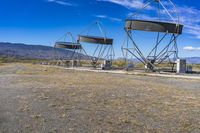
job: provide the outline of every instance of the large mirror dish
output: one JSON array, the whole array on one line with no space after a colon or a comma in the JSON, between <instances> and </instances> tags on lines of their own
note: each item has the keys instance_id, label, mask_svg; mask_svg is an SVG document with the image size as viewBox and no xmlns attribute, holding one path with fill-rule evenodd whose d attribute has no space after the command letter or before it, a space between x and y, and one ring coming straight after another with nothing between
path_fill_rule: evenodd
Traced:
<instances>
[{"instance_id":1,"label":"large mirror dish","mask_svg":"<svg viewBox=\"0 0 200 133\"><path fill-rule=\"evenodd\" d=\"M54 47L57 48L70 49L82 49L81 45L77 43L67 42L58 41L56 42L55 43Z\"/></svg>"},{"instance_id":2,"label":"large mirror dish","mask_svg":"<svg viewBox=\"0 0 200 133\"><path fill-rule=\"evenodd\" d=\"M89 36L79 35L79 39L77 39L81 42L84 42L98 44L112 45L113 43L113 39L101 37L93 36Z\"/></svg>"},{"instance_id":3,"label":"large mirror dish","mask_svg":"<svg viewBox=\"0 0 200 133\"><path fill-rule=\"evenodd\" d=\"M153 32L159 32L175 34L182 34L183 25L174 23L161 22L155 21L138 20L133 20L127 19L126 21L125 28L128 30L137 30Z\"/></svg>"}]
</instances>

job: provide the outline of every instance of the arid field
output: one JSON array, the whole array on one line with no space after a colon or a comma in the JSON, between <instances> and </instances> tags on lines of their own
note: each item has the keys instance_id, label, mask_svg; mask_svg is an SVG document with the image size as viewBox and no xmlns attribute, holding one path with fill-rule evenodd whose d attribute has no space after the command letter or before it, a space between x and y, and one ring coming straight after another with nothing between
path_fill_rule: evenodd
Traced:
<instances>
[{"instance_id":1,"label":"arid field","mask_svg":"<svg viewBox=\"0 0 200 133\"><path fill-rule=\"evenodd\" d=\"M52 67L28 64L14 63L0 65L0 133L55 133L142 133L200 133L200 81L196 80L154 77L119 74L98 73L90 72L83 72L56 68Z\"/></svg>"}]
</instances>

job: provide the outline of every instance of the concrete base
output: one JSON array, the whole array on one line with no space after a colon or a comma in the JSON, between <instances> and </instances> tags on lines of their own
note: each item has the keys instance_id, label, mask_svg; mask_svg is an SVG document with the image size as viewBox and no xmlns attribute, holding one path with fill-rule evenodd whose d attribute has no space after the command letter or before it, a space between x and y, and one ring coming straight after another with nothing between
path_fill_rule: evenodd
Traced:
<instances>
[{"instance_id":1,"label":"concrete base","mask_svg":"<svg viewBox=\"0 0 200 133\"><path fill-rule=\"evenodd\" d=\"M177 71L178 75L180 73L185 73L186 71L186 60L182 59L177 59L176 64L177 62Z\"/></svg>"},{"instance_id":2,"label":"concrete base","mask_svg":"<svg viewBox=\"0 0 200 133\"><path fill-rule=\"evenodd\" d=\"M108 70L112 69L112 61L106 60L105 59L103 64L101 64L101 69L104 70Z\"/></svg>"}]
</instances>

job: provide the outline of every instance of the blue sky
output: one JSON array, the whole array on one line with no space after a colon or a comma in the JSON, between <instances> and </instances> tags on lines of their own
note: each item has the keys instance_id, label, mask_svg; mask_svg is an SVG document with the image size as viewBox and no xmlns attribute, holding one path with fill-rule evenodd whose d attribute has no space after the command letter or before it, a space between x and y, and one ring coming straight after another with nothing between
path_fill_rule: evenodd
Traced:
<instances>
[{"instance_id":1,"label":"blue sky","mask_svg":"<svg viewBox=\"0 0 200 133\"><path fill-rule=\"evenodd\" d=\"M0 42L17 42L29 44L36 44L53 46L54 42L62 35L67 32L71 32L76 37L77 33L78 34L89 25L96 20L101 21L106 29L107 33L110 37L114 38L114 44L117 57L122 56L121 50L121 46L125 38L125 34L123 29L124 25L124 20L132 13L138 9L143 0L0 0L0 21ZM200 1L196 0L193 1L189 0L172 0L176 5L180 15L180 22L185 25L184 31L183 35L179 36L178 42L180 53L178 54L182 57L189 57L200 56ZM147 50L154 44L149 44L148 38L154 37L148 34L141 33L139 33L143 35L139 37L143 40L139 47ZM152 14L153 14L151 9L148 9L141 13L142 18L146 18L153 17ZM165 0L161 0L164 2Z\"/></svg>"}]
</instances>

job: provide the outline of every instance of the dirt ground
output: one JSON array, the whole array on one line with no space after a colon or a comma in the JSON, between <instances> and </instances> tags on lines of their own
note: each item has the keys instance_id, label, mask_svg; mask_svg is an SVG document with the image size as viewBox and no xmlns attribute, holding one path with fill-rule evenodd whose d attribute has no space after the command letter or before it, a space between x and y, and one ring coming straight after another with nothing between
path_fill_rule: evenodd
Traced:
<instances>
[{"instance_id":1,"label":"dirt ground","mask_svg":"<svg viewBox=\"0 0 200 133\"><path fill-rule=\"evenodd\" d=\"M0 133L7 133L52 133L56 132L61 133L163 133L200 133L200 81L196 80L189 80L170 78L166 78L117 74L112 74L88 72L84 72L61 69L45 66L26 64L1 64L0 69Z\"/></svg>"}]
</instances>

